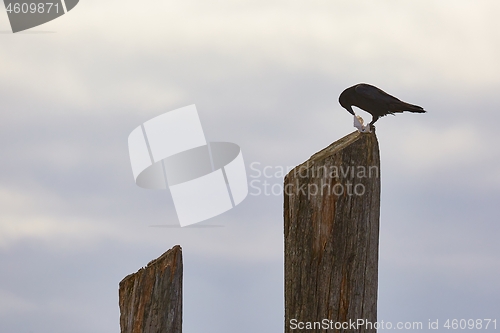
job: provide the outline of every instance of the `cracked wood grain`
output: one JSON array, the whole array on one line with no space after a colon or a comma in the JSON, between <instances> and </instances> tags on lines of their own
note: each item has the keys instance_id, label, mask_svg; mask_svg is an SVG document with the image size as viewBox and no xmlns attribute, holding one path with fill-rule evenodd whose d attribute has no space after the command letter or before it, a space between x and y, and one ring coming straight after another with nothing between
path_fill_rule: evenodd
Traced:
<instances>
[{"instance_id":1,"label":"cracked wood grain","mask_svg":"<svg viewBox=\"0 0 500 333\"><path fill-rule=\"evenodd\" d=\"M378 257L380 201L380 162L378 142L375 133L360 133L356 131L335 142L289 172L284 181L285 295L285 333L298 332L354 332L352 330L321 328L310 330L293 329L290 320L294 319L298 322L320 322L324 319L335 322L363 319L374 323L377 319ZM360 326L355 332L375 332L375 330Z\"/></svg>"}]
</instances>

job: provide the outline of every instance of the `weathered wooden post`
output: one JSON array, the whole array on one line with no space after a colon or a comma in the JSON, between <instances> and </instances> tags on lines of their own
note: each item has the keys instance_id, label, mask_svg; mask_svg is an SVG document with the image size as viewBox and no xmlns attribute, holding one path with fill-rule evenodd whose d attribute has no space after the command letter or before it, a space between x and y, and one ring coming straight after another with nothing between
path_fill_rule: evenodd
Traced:
<instances>
[{"instance_id":1,"label":"weathered wooden post","mask_svg":"<svg viewBox=\"0 0 500 333\"><path fill-rule=\"evenodd\" d=\"M375 133L360 133L356 131L335 142L292 170L284 179L285 288L285 332L376 332L374 325L377 319L378 249L380 202L380 163L378 142Z\"/></svg>"},{"instance_id":2,"label":"weathered wooden post","mask_svg":"<svg viewBox=\"0 0 500 333\"><path fill-rule=\"evenodd\" d=\"M122 280L119 285L119 300L121 333L182 333L182 285L183 273L182 250L180 246L176 245L158 258L150 262L145 268L141 268L138 272L129 275Z\"/></svg>"}]
</instances>

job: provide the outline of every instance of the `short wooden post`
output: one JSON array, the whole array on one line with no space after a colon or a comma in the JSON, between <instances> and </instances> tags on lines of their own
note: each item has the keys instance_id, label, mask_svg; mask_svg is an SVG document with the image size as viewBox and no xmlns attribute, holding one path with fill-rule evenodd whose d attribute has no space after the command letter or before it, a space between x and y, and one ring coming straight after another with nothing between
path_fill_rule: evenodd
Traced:
<instances>
[{"instance_id":1,"label":"short wooden post","mask_svg":"<svg viewBox=\"0 0 500 333\"><path fill-rule=\"evenodd\" d=\"M145 268L141 268L138 272L129 275L122 280L119 285L119 300L121 333L182 333L182 284L183 274L182 251L180 246L176 245L158 258L150 262Z\"/></svg>"},{"instance_id":2,"label":"short wooden post","mask_svg":"<svg viewBox=\"0 0 500 333\"><path fill-rule=\"evenodd\" d=\"M378 142L375 133L360 133L356 131L339 140L312 156L309 160L298 166L287 175L284 182L285 296L285 332L377 332L368 322L375 323L377 319L378 255L380 200L380 163ZM357 325L354 331L352 325L347 328L345 323L359 322L364 319L365 325Z\"/></svg>"}]
</instances>

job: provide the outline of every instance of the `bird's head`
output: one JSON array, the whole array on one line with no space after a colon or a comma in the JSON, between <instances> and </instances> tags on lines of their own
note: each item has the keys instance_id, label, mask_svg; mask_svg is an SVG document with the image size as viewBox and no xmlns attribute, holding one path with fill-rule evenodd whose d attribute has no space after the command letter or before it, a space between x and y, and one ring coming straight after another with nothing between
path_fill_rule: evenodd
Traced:
<instances>
[{"instance_id":1,"label":"bird's head","mask_svg":"<svg viewBox=\"0 0 500 333\"><path fill-rule=\"evenodd\" d=\"M355 114L352 108L352 103L350 102L347 94L345 90L344 92L341 93L339 97L339 101L340 105L353 115L355 115Z\"/></svg>"}]
</instances>

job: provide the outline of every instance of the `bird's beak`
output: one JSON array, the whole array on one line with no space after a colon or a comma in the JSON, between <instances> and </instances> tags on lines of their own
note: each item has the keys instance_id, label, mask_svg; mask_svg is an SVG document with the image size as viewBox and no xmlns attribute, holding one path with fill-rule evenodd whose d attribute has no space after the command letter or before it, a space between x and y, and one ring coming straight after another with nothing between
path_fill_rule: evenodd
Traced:
<instances>
[{"instance_id":1,"label":"bird's beak","mask_svg":"<svg viewBox=\"0 0 500 333\"><path fill-rule=\"evenodd\" d=\"M349 112L353 115L355 116L355 114L352 108L352 106L349 106L346 108L348 112Z\"/></svg>"}]
</instances>

